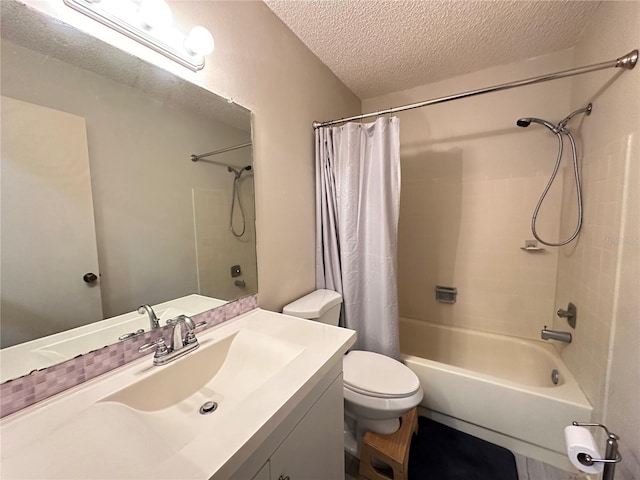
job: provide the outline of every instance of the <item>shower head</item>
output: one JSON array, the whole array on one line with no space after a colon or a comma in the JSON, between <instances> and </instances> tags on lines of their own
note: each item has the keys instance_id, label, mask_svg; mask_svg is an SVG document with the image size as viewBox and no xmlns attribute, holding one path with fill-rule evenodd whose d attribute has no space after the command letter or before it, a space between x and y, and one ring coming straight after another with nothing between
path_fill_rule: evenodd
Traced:
<instances>
[{"instance_id":1,"label":"shower head","mask_svg":"<svg viewBox=\"0 0 640 480\"><path fill-rule=\"evenodd\" d=\"M592 110L592 104L590 103L585 107L577 110L571 113L556 125L554 125L547 121L542 119L532 117L528 118L519 118L516 123L518 127L528 127L532 123L538 123L545 126L557 135L559 133L566 134L570 133L566 127L567 123L575 116L582 113L586 115L590 115Z\"/></svg>"},{"instance_id":2,"label":"shower head","mask_svg":"<svg viewBox=\"0 0 640 480\"><path fill-rule=\"evenodd\" d=\"M240 177L244 171L249 171L253 170L251 165L246 165L238 170L230 166L227 167L229 173L234 173L237 179Z\"/></svg>"},{"instance_id":3,"label":"shower head","mask_svg":"<svg viewBox=\"0 0 640 480\"><path fill-rule=\"evenodd\" d=\"M531 117L529 118L522 118L517 120L517 126L525 128L529 126L532 122L537 123L543 125L548 128L554 133L558 133L557 127L545 120L537 118Z\"/></svg>"}]
</instances>

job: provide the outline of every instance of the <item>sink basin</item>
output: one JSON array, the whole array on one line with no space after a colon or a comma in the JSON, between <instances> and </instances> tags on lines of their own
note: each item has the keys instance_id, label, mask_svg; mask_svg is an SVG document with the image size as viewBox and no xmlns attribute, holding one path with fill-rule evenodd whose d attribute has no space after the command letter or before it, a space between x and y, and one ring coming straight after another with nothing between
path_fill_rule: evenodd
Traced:
<instances>
[{"instance_id":1,"label":"sink basin","mask_svg":"<svg viewBox=\"0 0 640 480\"><path fill-rule=\"evenodd\" d=\"M107 397L103 401L119 402L137 410L149 412L163 410L182 403L186 406L193 403L195 414L204 401L216 401L222 407L227 402L239 401L260 386L302 352L303 347L271 336L249 330L241 330L217 342L201 342L199 349L174 362L162 367L156 367L159 371Z\"/></svg>"},{"instance_id":2,"label":"sink basin","mask_svg":"<svg viewBox=\"0 0 640 480\"><path fill-rule=\"evenodd\" d=\"M234 408L284 368L304 350L302 346L259 332L243 329L218 341L203 341L198 349L171 363L160 367L152 367L156 372L100 400L102 404L114 403L125 407L149 428L157 433L171 448L180 449L201 432L205 422L213 422L228 415ZM215 402L218 406L211 414L202 416L199 409L207 402Z\"/></svg>"}]
</instances>

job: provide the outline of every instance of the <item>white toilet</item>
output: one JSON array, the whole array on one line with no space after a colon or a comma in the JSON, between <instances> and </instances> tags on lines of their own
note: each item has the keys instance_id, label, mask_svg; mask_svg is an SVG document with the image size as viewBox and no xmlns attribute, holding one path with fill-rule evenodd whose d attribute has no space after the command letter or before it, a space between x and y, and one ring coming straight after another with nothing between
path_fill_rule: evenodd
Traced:
<instances>
[{"instance_id":1,"label":"white toilet","mask_svg":"<svg viewBox=\"0 0 640 480\"><path fill-rule=\"evenodd\" d=\"M389 357L372 352L353 350L346 354L343 360L345 421L345 450L352 455L359 457L362 435L367 431L386 434L395 432L400 426L399 418L421 402L423 395L418 378L413 371L401 363ZM332 325L338 326L342 296L334 291L321 289L313 292L284 307L283 314L313 320Z\"/></svg>"}]
</instances>

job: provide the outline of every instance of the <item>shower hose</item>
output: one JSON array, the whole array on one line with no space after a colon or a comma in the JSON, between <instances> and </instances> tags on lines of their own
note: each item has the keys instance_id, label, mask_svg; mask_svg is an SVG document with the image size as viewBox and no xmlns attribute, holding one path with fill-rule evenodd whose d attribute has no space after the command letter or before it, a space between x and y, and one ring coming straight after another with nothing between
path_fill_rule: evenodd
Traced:
<instances>
[{"instance_id":1,"label":"shower hose","mask_svg":"<svg viewBox=\"0 0 640 480\"><path fill-rule=\"evenodd\" d=\"M571 133L566 127L567 123L576 115L582 113L590 115L592 108L592 104L590 103L585 107L573 112L556 125L544 120L537 118L522 118L517 121L517 125L521 127L527 127L532 123L537 123L543 125L556 135L558 139L558 155L550 178L539 199L532 215L531 226L532 233L537 241L545 245L556 247L566 245L575 239L581 230L583 218L583 209L579 168L578 164L576 143ZM563 135L568 138L571 146L576 195L577 199L578 217L575 231L565 240L556 243L547 241L541 238L537 232L536 223L539 211L558 173L563 154L564 142Z\"/></svg>"}]
</instances>

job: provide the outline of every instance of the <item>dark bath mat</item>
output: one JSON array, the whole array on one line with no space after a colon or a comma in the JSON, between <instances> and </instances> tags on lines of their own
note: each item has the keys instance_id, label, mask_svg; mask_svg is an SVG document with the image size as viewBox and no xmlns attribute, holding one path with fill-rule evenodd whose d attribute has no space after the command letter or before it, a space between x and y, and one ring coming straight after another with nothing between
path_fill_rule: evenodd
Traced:
<instances>
[{"instance_id":1,"label":"dark bath mat","mask_svg":"<svg viewBox=\"0 0 640 480\"><path fill-rule=\"evenodd\" d=\"M408 476L409 480L519 480L514 456L510 451L504 448L490 443L431 420L424 417L419 417L419 434L413 438L410 450Z\"/></svg>"}]
</instances>

